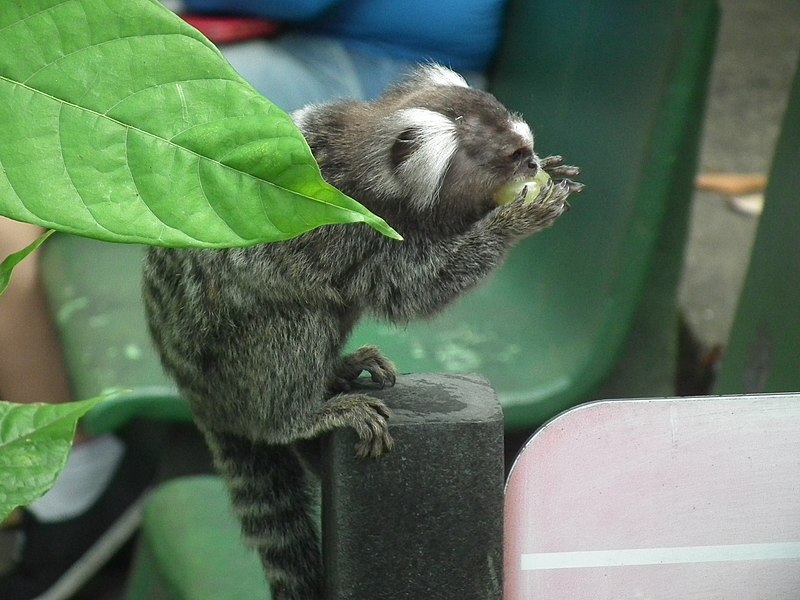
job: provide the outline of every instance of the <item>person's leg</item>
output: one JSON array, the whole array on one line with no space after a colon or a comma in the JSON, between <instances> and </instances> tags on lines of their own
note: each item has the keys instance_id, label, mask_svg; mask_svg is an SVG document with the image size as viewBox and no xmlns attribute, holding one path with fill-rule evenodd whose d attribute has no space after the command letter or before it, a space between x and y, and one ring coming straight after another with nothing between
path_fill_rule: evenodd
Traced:
<instances>
[{"instance_id":1,"label":"person's leg","mask_svg":"<svg viewBox=\"0 0 800 600\"><path fill-rule=\"evenodd\" d=\"M325 36L295 32L270 40L257 40L221 46L221 50L233 67L261 93L285 111L290 112L309 104L329 102L339 99L373 100L382 94L388 86L396 82L416 67L418 63L356 49L337 39ZM462 73L470 84L476 87L484 87L486 77L477 73Z\"/></svg>"},{"instance_id":2,"label":"person's leg","mask_svg":"<svg viewBox=\"0 0 800 600\"><path fill-rule=\"evenodd\" d=\"M299 33L289 33L275 39L265 40L256 40L221 46L221 50L236 71L246 79L262 94L285 111L290 112L311 103L329 102L339 98L359 98L363 96L358 77L348 53L341 42L329 38Z\"/></svg>"},{"instance_id":3,"label":"person's leg","mask_svg":"<svg viewBox=\"0 0 800 600\"><path fill-rule=\"evenodd\" d=\"M122 468L125 457L125 445L113 435L91 438L78 433L76 443L58 480L51 490L24 510L18 510L5 522L0 524L0 535L5 541L0 546L0 598L17 598L24 600L37 597L62 578L88 549L97 543L137 499L149 480L149 472L131 467ZM40 275L38 250L24 259L15 269L9 287L0 298L0 400L21 404L39 403L58 404L73 400L68 373L54 320L51 315ZM0 260L34 242L44 231L39 227L0 217ZM100 565L84 567L85 576ZM133 456L125 464L137 462Z\"/></svg>"},{"instance_id":4,"label":"person's leg","mask_svg":"<svg viewBox=\"0 0 800 600\"><path fill-rule=\"evenodd\" d=\"M72 400L69 380L56 329L48 307L44 289L40 280L38 250L20 263L15 270L8 288L0 299L0 399L11 402L24 404L33 402L60 403ZM39 227L0 217L0 260L34 242L44 232Z\"/></svg>"}]
</instances>

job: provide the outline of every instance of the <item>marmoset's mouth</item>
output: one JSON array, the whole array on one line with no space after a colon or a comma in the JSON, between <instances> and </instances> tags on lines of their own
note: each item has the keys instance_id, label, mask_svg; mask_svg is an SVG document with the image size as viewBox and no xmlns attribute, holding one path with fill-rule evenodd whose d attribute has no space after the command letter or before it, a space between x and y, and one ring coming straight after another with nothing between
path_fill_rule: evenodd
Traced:
<instances>
[{"instance_id":1,"label":"marmoset's mouth","mask_svg":"<svg viewBox=\"0 0 800 600\"><path fill-rule=\"evenodd\" d=\"M534 177L523 177L517 178L499 188L494 197L498 205L505 205L519 199L523 199L528 202L532 201L539 197L545 190L548 196L552 191L553 185L552 181L548 173L542 169L538 171Z\"/></svg>"}]
</instances>

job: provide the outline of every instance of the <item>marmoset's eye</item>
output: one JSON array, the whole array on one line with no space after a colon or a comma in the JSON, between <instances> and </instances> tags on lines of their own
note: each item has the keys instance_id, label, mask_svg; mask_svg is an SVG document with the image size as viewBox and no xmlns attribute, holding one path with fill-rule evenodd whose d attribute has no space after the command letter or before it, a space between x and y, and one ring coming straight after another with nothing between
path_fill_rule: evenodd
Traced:
<instances>
[{"instance_id":1,"label":"marmoset's eye","mask_svg":"<svg viewBox=\"0 0 800 600\"><path fill-rule=\"evenodd\" d=\"M530 148L524 146L519 148L512 153L509 158L515 162L519 162L528 161L532 163L533 154Z\"/></svg>"}]
</instances>

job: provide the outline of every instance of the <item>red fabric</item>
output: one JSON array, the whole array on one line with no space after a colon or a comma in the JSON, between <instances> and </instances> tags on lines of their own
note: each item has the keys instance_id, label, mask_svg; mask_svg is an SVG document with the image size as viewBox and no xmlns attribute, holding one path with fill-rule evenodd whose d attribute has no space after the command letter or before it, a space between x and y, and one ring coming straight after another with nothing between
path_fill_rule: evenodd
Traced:
<instances>
[{"instance_id":1,"label":"red fabric","mask_svg":"<svg viewBox=\"0 0 800 600\"><path fill-rule=\"evenodd\" d=\"M277 36L281 30L280 24L268 20L255 18L243 18L213 17L194 15L182 15L183 19L198 30L215 44L222 44L238 42L258 38L268 38Z\"/></svg>"}]
</instances>

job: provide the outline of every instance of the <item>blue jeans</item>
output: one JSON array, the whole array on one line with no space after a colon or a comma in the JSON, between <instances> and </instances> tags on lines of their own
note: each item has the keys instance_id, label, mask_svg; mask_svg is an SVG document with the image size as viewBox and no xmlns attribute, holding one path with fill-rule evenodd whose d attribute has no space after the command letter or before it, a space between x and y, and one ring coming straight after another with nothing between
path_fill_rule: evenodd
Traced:
<instances>
[{"instance_id":1,"label":"blue jeans","mask_svg":"<svg viewBox=\"0 0 800 600\"><path fill-rule=\"evenodd\" d=\"M415 67L416 63L356 50L337 39L318 35L290 32L270 40L256 40L219 47L233 67L260 92L283 110L289 112L311 103L321 103L344 98L370 100L379 96L387 87ZM477 73L462 73L474 87L482 87L485 79Z\"/></svg>"}]
</instances>

